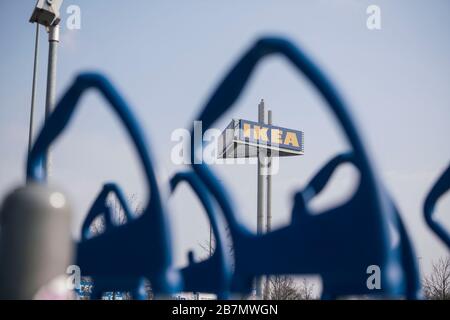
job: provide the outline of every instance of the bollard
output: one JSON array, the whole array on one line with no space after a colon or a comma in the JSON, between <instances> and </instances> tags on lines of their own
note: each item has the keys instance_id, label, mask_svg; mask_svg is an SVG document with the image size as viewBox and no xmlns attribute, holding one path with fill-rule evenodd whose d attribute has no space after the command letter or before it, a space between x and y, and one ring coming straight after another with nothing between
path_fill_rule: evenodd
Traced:
<instances>
[{"instance_id":1,"label":"bollard","mask_svg":"<svg viewBox=\"0 0 450 320\"><path fill-rule=\"evenodd\" d=\"M7 196L3 204L0 216L1 221L0 242L0 299L30 300L35 297L40 288L60 276L65 274L67 267L71 264L73 253L73 245L70 230L71 211L66 198L59 190L35 183L30 183L25 186L18 188Z\"/></svg>"}]
</instances>

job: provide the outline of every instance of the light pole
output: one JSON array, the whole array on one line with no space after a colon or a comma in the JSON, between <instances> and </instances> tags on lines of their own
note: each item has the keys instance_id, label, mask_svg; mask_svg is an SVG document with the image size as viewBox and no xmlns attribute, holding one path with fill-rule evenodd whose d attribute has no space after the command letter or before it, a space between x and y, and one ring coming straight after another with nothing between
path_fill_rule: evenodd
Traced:
<instances>
[{"instance_id":1,"label":"light pole","mask_svg":"<svg viewBox=\"0 0 450 320\"><path fill-rule=\"evenodd\" d=\"M29 144L29 149L32 141L33 123L33 118L35 98L36 76L38 45L38 35L39 25L45 26L48 32L49 50L47 76L47 84L45 110L45 120L47 120L55 104L56 94L56 74L57 52L57 48L59 41L59 31L60 15L59 10L64 0L38 0L36 4L29 22L33 23L37 23L35 54L35 62L33 78L33 83L30 121ZM47 178L49 174L50 155L48 149L47 151L44 163L44 172Z\"/></svg>"},{"instance_id":2,"label":"light pole","mask_svg":"<svg viewBox=\"0 0 450 320\"><path fill-rule=\"evenodd\" d=\"M33 137L34 114L34 110L36 93L36 81L38 65L38 61L39 39L39 31L40 25L36 24L35 46L33 71L32 86L31 104L30 113L29 133L28 142L28 154L29 152L30 154Z\"/></svg>"},{"instance_id":3,"label":"light pole","mask_svg":"<svg viewBox=\"0 0 450 320\"><path fill-rule=\"evenodd\" d=\"M59 24L49 26L48 32L49 50L48 60L47 83L46 101L45 108L45 119L46 121L52 112L55 105L56 99L56 79L57 71L56 73L57 59L57 50L59 42ZM44 168L47 179L50 174L50 162L51 164L50 152L48 149L45 156L44 164Z\"/></svg>"}]
</instances>

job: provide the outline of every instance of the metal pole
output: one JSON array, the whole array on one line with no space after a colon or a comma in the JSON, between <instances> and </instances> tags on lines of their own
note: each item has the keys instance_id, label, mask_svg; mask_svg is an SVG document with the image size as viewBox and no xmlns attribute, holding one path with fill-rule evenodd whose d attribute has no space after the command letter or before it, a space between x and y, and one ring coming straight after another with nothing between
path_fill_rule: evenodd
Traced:
<instances>
[{"instance_id":1,"label":"metal pole","mask_svg":"<svg viewBox=\"0 0 450 320\"><path fill-rule=\"evenodd\" d=\"M56 97L56 93L57 55L57 51L59 40L59 25L55 25L48 28L49 53L48 60L47 83L46 99L45 114L45 120L47 120L53 109L55 105ZM50 152L48 149L45 156L44 167L44 171L47 178L50 176L50 165L51 163Z\"/></svg>"},{"instance_id":2,"label":"metal pole","mask_svg":"<svg viewBox=\"0 0 450 320\"><path fill-rule=\"evenodd\" d=\"M30 154L33 137L34 115L34 111L36 92L36 81L38 65L38 60L39 38L39 32L40 26L36 22L36 34L35 43L34 64L33 70L32 87L31 103L30 114L29 132L28 147L28 154L29 152Z\"/></svg>"},{"instance_id":3,"label":"metal pole","mask_svg":"<svg viewBox=\"0 0 450 320\"><path fill-rule=\"evenodd\" d=\"M271 173L272 159L271 154L268 154L267 159L267 174L266 179L267 177L266 192L266 232L270 232L271 230L272 215L271 210L271 205L272 183L272 177L271 179L272 171ZM270 276L267 276L265 280L264 293L264 299L269 299L270 289ZM267 124L272 125L272 110L268 110L268 115Z\"/></svg>"},{"instance_id":4,"label":"metal pole","mask_svg":"<svg viewBox=\"0 0 450 320\"><path fill-rule=\"evenodd\" d=\"M258 148L258 171L257 184L258 182L257 191L257 234L260 235L263 233L264 209L266 206L266 200L264 196L264 191L266 179L263 175L264 171L265 160L265 156L264 152L261 152L261 148ZM263 98L258 106L258 123L267 123L266 112L265 104ZM263 293L262 286L262 277L258 277L256 280L256 295L261 298Z\"/></svg>"},{"instance_id":5,"label":"metal pole","mask_svg":"<svg viewBox=\"0 0 450 320\"><path fill-rule=\"evenodd\" d=\"M268 156L267 167L267 196L266 227L266 231L269 232L271 231L271 224L272 220L271 205L272 181L271 176L272 174L271 169L272 163L272 159L271 155ZM272 110L268 110L268 124L272 126Z\"/></svg>"}]
</instances>

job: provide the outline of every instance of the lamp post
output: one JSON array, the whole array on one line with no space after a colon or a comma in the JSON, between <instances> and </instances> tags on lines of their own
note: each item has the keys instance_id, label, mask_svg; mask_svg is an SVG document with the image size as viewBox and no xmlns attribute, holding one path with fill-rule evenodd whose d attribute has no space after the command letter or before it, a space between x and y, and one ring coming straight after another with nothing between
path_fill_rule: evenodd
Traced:
<instances>
[{"instance_id":1,"label":"lamp post","mask_svg":"<svg viewBox=\"0 0 450 320\"><path fill-rule=\"evenodd\" d=\"M29 152L30 154L33 137L34 114L34 110L36 94L36 81L38 65L38 61L39 41L39 31L40 25L36 24L35 46L34 59L33 73L32 84L32 93L31 98L30 117L29 130L28 145L28 154Z\"/></svg>"},{"instance_id":2,"label":"lamp post","mask_svg":"<svg viewBox=\"0 0 450 320\"><path fill-rule=\"evenodd\" d=\"M48 34L49 48L48 60L47 81L46 101L45 108L45 122L52 112L56 102L56 77L57 73L56 69L57 63L57 50L59 42L59 25L60 24L49 26ZM45 156L44 164L44 168L47 179L50 174L50 162L51 164L50 152L48 149Z\"/></svg>"},{"instance_id":3,"label":"lamp post","mask_svg":"<svg viewBox=\"0 0 450 320\"><path fill-rule=\"evenodd\" d=\"M47 84L45 110L45 121L49 117L55 104L56 96L56 79L57 49L59 42L59 31L60 15L59 10L64 0L38 0L36 4L29 22L33 23L37 23L35 54L35 64L33 78L32 98L31 107L29 141L29 149L31 144L33 128L33 118L35 98L37 60L38 44L38 36L39 25L42 25L46 27L48 33L49 49L47 76ZM47 150L44 163L44 171L47 178L49 174L50 154L48 150Z\"/></svg>"}]
</instances>

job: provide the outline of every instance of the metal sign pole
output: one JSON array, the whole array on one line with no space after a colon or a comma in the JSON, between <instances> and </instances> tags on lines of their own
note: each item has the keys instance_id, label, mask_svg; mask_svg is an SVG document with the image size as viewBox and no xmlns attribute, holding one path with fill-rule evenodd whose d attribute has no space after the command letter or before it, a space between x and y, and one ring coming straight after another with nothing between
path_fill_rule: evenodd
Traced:
<instances>
[{"instance_id":1,"label":"metal sign pole","mask_svg":"<svg viewBox=\"0 0 450 320\"><path fill-rule=\"evenodd\" d=\"M270 151L267 157L267 162L266 191L267 202L266 203L267 207L266 208L266 232L270 232L271 230L272 215L271 210L271 206L272 184L272 157ZM264 299L269 299L270 291L270 276L267 276L265 280L264 295ZM272 125L272 110L268 110L268 119L267 124Z\"/></svg>"},{"instance_id":2,"label":"metal sign pole","mask_svg":"<svg viewBox=\"0 0 450 320\"><path fill-rule=\"evenodd\" d=\"M266 200L264 192L266 181L264 174L264 169L266 160L265 157L265 153L261 151L261 147L258 150L258 166L257 179L258 183L257 190L257 234L260 235L263 233L264 209L266 206ZM258 122L266 124L267 122L266 113L267 115L264 100L262 100L258 106ZM262 287L262 277L258 277L256 280L256 297L262 297L263 292Z\"/></svg>"},{"instance_id":3,"label":"metal sign pole","mask_svg":"<svg viewBox=\"0 0 450 320\"><path fill-rule=\"evenodd\" d=\"M257 235L262 235L265 231L270 232L272 229L272 214L271 205L272 187L271 183L274 166L279 162L272 163L281 156L298 156L304 154L303 145L303 132L296 130L272 125L272 111L266 109L264 100L262 99L258 106L258 121L253 121L241 119L233 119L222 133L217 142L218 156L219 159L235 158L254 158L256 154L258 163L257 176ZM270 296L270 276L256 276L253 283L253 294L258 298L268 299Z\"/></svg>"},{"instance_id":4,"label":"metal sign pole","mask_svg":"<svg viewBox=\"0 0 450 320\"><path fill-rule=\"evenodd\" d=\"M272 170L271 172L272 166L272 157L270 153L269 154L267 160L267 196L266 227L266 232L270 232L271 230L272 215L271 210L271 195L272 189ZM268 110L268 124L272 126L272 110Z\"/></svg>"}]
</instances>

